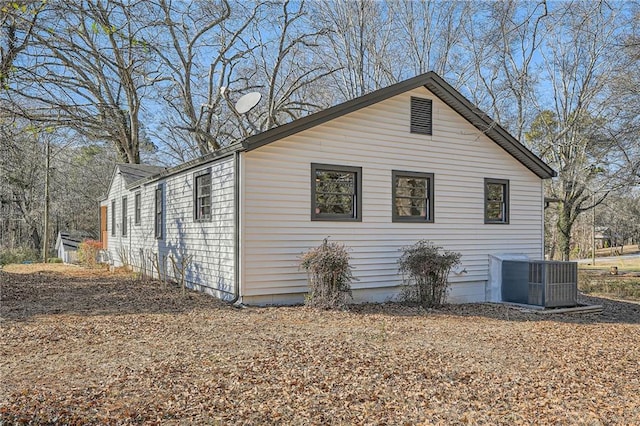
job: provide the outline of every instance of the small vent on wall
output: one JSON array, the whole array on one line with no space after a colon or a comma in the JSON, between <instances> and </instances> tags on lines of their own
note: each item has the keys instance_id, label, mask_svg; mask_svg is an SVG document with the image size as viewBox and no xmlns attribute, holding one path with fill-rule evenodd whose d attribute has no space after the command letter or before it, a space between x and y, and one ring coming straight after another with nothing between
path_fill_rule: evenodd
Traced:
<instances>
[{"instance_id":1,"label":"small vent on wall","mask_svg":"<svg viewBox=\"0 0 640 426\"><path fill-rule=\"evenodd\" d=\"M410 132L413 133L432 135L432 99L427 99L412 97L411 100L411 119Z\"/></svg>"}]
</instances>

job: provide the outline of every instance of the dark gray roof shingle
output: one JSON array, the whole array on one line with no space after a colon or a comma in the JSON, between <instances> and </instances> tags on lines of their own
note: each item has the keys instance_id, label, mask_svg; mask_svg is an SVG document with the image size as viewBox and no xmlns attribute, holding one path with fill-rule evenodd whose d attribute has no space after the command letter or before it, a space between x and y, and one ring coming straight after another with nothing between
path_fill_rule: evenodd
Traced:
<instances>
[{"instance_id":1,"label":"dark gray roof shingle","mask_svg":"<svg viewBox=\"0 0 640 426\"><path fill-rule=\"evenodd\" d=\"M141 179L146 178L159 173L165 170L165 167L151 165L137 164L131 164L123 163L121 164L117 164L120 173L124 179L127 186Z\"/></svg>"}]
</instances>

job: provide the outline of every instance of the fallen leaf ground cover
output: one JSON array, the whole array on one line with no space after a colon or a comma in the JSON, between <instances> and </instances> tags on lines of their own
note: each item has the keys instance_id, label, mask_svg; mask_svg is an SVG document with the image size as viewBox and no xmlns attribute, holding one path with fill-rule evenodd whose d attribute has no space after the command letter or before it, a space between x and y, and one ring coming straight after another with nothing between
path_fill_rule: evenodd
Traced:
<instances>
[{"instance_id":1,"label":"fallen leaf ground cover","mask_svg":"<svg viewBox=\"0 0 640 426\"><path fill-rule=\"evenodd\" d=\"M42 265L25 271L8 268L0 272L2 328L0 338L0 423L45 424L536 424L640 424L640 304L584 297L581 301L603 304L602 314L538 314L498 305L478 304L449 306L436 310L393 304L352 306L348 311L332 312L299 307L236 308L202 294L132 280L128 275L113 275L106 272Z\"/></svg>"}]
</instances>

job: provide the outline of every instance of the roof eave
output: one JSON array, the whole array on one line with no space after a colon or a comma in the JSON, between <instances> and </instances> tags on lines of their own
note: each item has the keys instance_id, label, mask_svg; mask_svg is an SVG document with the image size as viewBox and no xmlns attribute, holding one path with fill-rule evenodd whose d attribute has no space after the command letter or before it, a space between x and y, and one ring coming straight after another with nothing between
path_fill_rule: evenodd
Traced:
<instances>
[{"instance_id":1,"label":"roof eave","mask_svg":"<svg viewBox=\"0 0 640 426\"><path fill-rule=\"evenodd\" d=\"M433 77L426 82L425 87L441 99L462 116L475 127L489 137L506 151L539 177L543 179L548 179L557 176L557 173L542 160L530 151L494 120L481 111L445 81L435 74ZM448 96L452 100L447 100Z\"/></svg>"},{"instance_id":2,"label":"roof eave","mask_svg":"<svg viewBox=\"0 0 640 426\"><path fill-rule=\"evenodd\" d=\"M130 190L159 180L187 170L195 168L206 163L230 156L237 151L241 151L245 149L244 144L240 142L237 142L208 154L202 156L174 167L165 169L161 172L135 181L125 187Z\"/></svg>"}]
</instances>

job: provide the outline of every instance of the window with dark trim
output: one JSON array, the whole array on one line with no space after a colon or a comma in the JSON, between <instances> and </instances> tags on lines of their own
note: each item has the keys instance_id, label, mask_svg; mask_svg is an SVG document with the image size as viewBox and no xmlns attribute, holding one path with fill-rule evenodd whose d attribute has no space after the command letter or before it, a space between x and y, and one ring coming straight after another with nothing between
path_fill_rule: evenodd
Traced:
<instances>
[{"instance_id":1,"label":"window with dark trim","mask_svg":"<svg viewBox=\"0 0 640 426\"><path fill-rule=\"evenodd\" d=\"M116 236L116 201L112 199L111 206L111 236Z\"/></svg>"},{"instance_id":2,"label":"window with dark trim","mask_svg":"<svg viewBox=\"0 0 640 426\"><path fill-rule=\"evenodd\" d=\"M311 163L311 220L349 221L361 221L362 213L362 191L361 187L362 167L355 167L331 165Z\"/></svg>"},{"instance_id":3,"label":"window with dark trim","mask_svg":"<svg viewBox=\"0 0 640 426\"><path fill-rule=\"evenodd\" d=\"M484 182L485 204L485 223L490 224L509 224L509 180L485 178Z\"/></svg>"},{"instance_id":4,"label":"window with dark trim","mask_svg":"<svg viewBox=\"0 0 640 426\"><path fill-rule=\"evenodd\" d=\"M392 171L392 220L395 222L419 222L434 223L434 205L433 201L434 187L434 175L431 173L409 172L403 171Z\"/></svg>"},{"instance_id":5,"label":"window with dark trim","mask_svg":"<svg viewBox=\"0 0 640 426\"><path fill-rule=\"evenodd\" d=\"M127 197L122 197L122 231L121 229L122 236L127 236L127 230L128 226L127 221L128 220L127 213L127 207L128 209L127 201Z\"/></svg>"},{"instance_id":6,"label":"window with dark trim","mask_svg":"<svg viewBox=\"0 0 640 426\"><path fill-rule=\"evenodd\" d=\"M163 239L163 188L161 185L156 188L155 193L155 213L154 217L155 233L155 238L159 239Z\"/></svg>"},{"instance_id":7,"label":"window with dark trim","mask_svg":"<svg viewBox=\"0 0 640 426\"><path fill-rule=\"evenodd\" d=\"M134 225L140 225L141 223L141 194L140 192L136 192L134 198Z\"/></svg>"},{"instance_id":8,"label":"window with dark trim","mask_svg":"<svg viewBox=\"0 0 640 426\"><path fill-rule=\"evenodd\" d=\"M211 202L212 198L211 189L211 170L209 169L194 174L194 220L199 221L207 221L211 219Z\"/></svg>"},{"instance_id":9,"label":"window with dark trim","mask_svg":"<svg viewBox=\"0 0 640 426\"><path fill-rule=\"evenodd\" d=\"M411 103L410 132L419 134L432 135L432 100L423 98L411 97Z\"/></svg>"}]
</instances>

